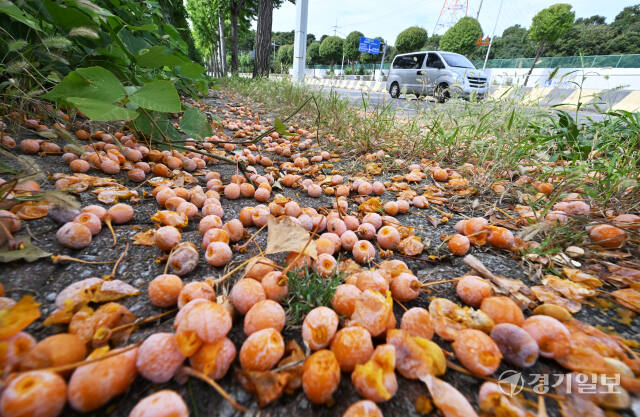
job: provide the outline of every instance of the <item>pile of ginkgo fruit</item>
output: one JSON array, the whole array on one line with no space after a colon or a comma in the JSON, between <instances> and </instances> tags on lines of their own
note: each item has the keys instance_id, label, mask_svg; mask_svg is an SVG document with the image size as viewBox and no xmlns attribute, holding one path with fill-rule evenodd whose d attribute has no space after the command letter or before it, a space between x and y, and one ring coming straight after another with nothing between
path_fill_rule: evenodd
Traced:
<instances>
[{"instance_id":1,"label":"pile of ginkgo fruit","mask_svg":"<svg viewBox=\"0 0 640 417\"><path fill-rule=\"evenodd\" d=\"M341 175L320 176L314 166L330 159L331 153L314 148L311 131L289 128L290 136L274 132L257 144L248 144L239 154L227 136L212 136L198 147L194 140L186 140L187 152L151 149L131 133L89 132L78 127L74 133L79 140L89 142L80 148L39 139L23 139L17 146L26 154L59 154L74 174L58 177L55 186L63 191L95 174L114 175L126 171L129 181L156 184L151 193L160 209L150 218L158 224L148 235L150 242L166 255L166 271L149 282L146 293L151 303L162 308L178 308L172 332L155 333L139 344L109 349L109 344L127 343L126 327L132 330L135 316L115 300L137 294L136 289L121 282L92 278L74 283L57 295L55 312L44 322L68 325L68 331L37 341L24 330L40 316L33 312L33 302L0 298L0 364L4 376L0 404L1 416L51 417L60 415L66 404L83 413L101 408L128 389L138 375L158 384L192 375L213 383L225 376L237 358L243 372L279 372L287 345L282 334L288 316L281 303L288 297L288 272L306 267L324 278L343 272L343 281L336 289L330 305L313 308L302 321L301 339L312 353L290 371L291 386L302 389L311 402L329 405L342 377L349 377L362 400L348 407L345 417L383 415L376 404L390 400L399 389L396 373L405 378L424 380L434 403L445 416L476 416L476 411L457 389L438 378L453 364L446 359L453 356L463 365L454 369L482 377L492 375L503 361L519 368L533 367L539 356L554 359L577 375L596 370L573 358L572 340L583 334L595 334L596 329L576 321L562 306L548 305L526 318L523 311L528 309L492 283L471 273L456 280L456 291L464 306L443 298L433 298L428 306L406 309L398 325L393 306L417 299L425 286L401 260L389 259L375 264L379 251L397 251L413 257L425 249L419 237L395 217L414 208L429 208L428 195L399 196L366 213L348 212L353 198L376 198L388 192L384 183L361 176L347 183ZM202 253L209 266L224 267L234 258L233 244L249 237L248 227L265 228L274 217L312 233L303 248L289 253L283 266L260 254L245 261L241 279L234 282L228 297L219 290L226 278L183 281L197 266ZM76 251L88 246L105 223L116 238L112 225L129 223L134 217L134 206L118 202L108 208L93 204L66 215L55 236L61 245ZM640 393L639 362L609 346L598 372L624 374L614 396L599 391L589 397L566 396L575 407L628 408L629 392ZM496 248L515 252L523 244L510 230L475 216L458 222L455 235L444 237L452 254L464 256L472 245L490 244ZM143 399L131 410L130 417L188 416L188 407L175 391L161 390ZM492 381L481 386L477 406L486 415L534 415L525 402L509 397ZM626 231L640 228L640 217L626 214L615 217L612 223L589 226L591 241L606 248L620 248L627 242ZM279 193L272 196L274 183L304 191L309 197L334 196L333 209L323 210L303 206ZM575 194L556 204L544 220L561 224L574 214L589 214L590 206ZM440 183L462 180L455 170L412 164L406 181L420 182L429 176ZM248 164L246 176L238 173L227 179L211 168L217 153ZM0 214L2 243L11 241L25 219L5 209ZM246 120L225 122L237 130L258 131L265 127L245 110ZM241 210L236 218L224 220L226 200L255 199ZM201 242L182 241L182 229L197 221ZM246 338L238 347L227 336L235 322L241 322ZM5 199L40 190L35 182L15 186ZM432 341L434 334L452 344L453 354ZM264 151L289 159L278 169ZM520 218L539 221L539 214L521 207ZM48 127L30 118L23 124L40 131ZM537 184L543 195L552 192L552 184ZM203 187L197 179L188 187L183 178L204 177ZM12 146L12 137L2 134L2 144ZM371 160L384 158L384 152L369 156ZM260 164L265 170L261 176L253 165ZM90 304L105 302L94 311ZM239 411L243 407L226 396ZM429 402L419 405L426 412Z\"/></svg>"}]
</instances>

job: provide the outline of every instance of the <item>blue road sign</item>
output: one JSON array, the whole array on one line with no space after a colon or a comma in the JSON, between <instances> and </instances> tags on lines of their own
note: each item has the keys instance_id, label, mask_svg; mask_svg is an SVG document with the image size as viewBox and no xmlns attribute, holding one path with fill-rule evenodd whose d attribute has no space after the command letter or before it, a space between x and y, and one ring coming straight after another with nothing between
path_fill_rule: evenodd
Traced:
<instances>
[{"instance_id":1,"label":"blue road sign","mask_svg":"<svg viewBox=\"0 0 640 417\"><path fill-rule=\"evenodd\" d=\"M253 59L255 58L255 51L253 50L251 51L250 52L250 58Z\"/></svg>"},{"instance_id":2,"label":"blue road sign","mask_svg":"<svg viewBox=\"0 0 640 417\"><path fill-rule=\"evenodd\" d=\"M374 54L380 54L380 49L381 41L377 39L370 38L364 37L360 37L359 50L360 52L364 52Z\"/></svg>"}]
</instances>

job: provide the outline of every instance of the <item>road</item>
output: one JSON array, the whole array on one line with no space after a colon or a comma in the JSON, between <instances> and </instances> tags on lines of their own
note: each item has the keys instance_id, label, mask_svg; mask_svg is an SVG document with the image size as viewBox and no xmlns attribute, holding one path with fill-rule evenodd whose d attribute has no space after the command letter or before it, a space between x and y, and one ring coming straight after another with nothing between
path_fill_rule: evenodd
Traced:
<instances>
[{"instance_id":1,"label":"road","mask_svg":"<svg viewBox=\"0 0 640 417\"><path fill-rule=\"evenodd\" d=\"M366 101L368 106L381 106L390 105L396 110L400 111L408 117L413 116L423 109L427 109L435 107L440 107L444 109L450 108L461 107L468 103L454 100L443 104L436 102L431 98L416 100L412 94L409 99L402 95L399 99L393 99L388 93L368 92L347 89L333 88L331 90L324 88L325 92L333 91L357 105L361 106L363 102L363 96ZM581 122L587 121L587 117L597 121L604 119L606 116L594 112L580 111L578 117ZM541 108L530 106L522 106L523 108L533 112L544 110L550 111L550 109Z\"/></svg>"}]
</instances>

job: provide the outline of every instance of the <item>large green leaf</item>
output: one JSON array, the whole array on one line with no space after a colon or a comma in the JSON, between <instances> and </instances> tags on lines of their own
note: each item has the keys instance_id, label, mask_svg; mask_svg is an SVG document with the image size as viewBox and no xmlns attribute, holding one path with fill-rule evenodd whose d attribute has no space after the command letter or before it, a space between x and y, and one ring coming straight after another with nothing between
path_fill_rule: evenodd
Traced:
<instances>
[{"instance_id":1,"label":"large green leaf","mask_svg":"<svg viewBox=\"0 0 640 417\"><path fill-rule=\"evenodd\" d=\"M88 68L80 68L70 73L52 90L44 96L45 98L60 101L67 101L67 97L80 97L103 101L110 104L124 97L125 91L122 85L115 75L101 67L90 67Z\"/></svg>"},{"instance_id":2,"label":"large green leaf","mask_svg":"<svg viewBox=\"0 0 640 417\"><path fill-rule=\"evenodd\" d=\"M137 112L100 100L82 97L70 97L66 99L78 108L83 113L92 120L97 121L131 120L137 117Z\"/></svg>"},{"instance_id":3,"label":"large green leaf","mask_svg":"<svg viewBox=\"0 0 640 417\"><path fill-rule=\"evenodd\" d=\"M67 30L79 27L97 27L96 23L86 14L72 7L64 7L57 3L50 0L44 0L43 3L52 20L53 23L62 27Z\"/></svg>"},{"instance_id":4,"label":"large green leaf","mask_svg":"<svg viewBox=\"0 0 640 417\"><path fill-rule=\"evenodd\" d=\"M130 31L123 27L117 34L117 35L130 53L135 56L141 51L146 49L150 47L149 42L143 38L133 35Z\"/></svg>"},{"instance_id":5,"label":"large green leaf","mask_svg":"<svg viewBox=\"0 0 640 417\"><path fill-rule=\"evenodd\" d=\"M181 140L179 133L168 119L166 113L152 112L147 112L140 110L139 112L139 116L131 123L134 129L144 134L147 138L149 140L153 142L155 146L161 149L169 149L169 146L165 142L165 135L171 140Z\"/></svg>"},{"instance_id":6,"label":"large green leaf","mask_svg":"<svg viewBox=\"0 0 640 417\"><path fill-rule=\"evenodd\" d=\"M201 65L194 62L185 63L180 65L179 68L180 74L186 77L193 78L200 78L206 69Z\"/></svg>"},{"instance_id":7,"label":"large green leaf","mask_svg":"<svg viewBox=\"0 0 640 417\"><path fill-rule=\"evenodd\" d=\"M183 64L185 61L181 58L173 53L165 47L156 45L150 48L146 48L138 51L136 59L138 64L141 66L151 68L160 68L164 66L172 67Z\"/></svg>"},{"instance_id":8,"label":"large green leaf","mask_svg":"<svg viewBox=\"0 0 640 417\"><path fill-rule=\"evenodd\" d=\"M6 14L12 18L36 30L41 31L41 29L37 21L33 16L17 7L14 3L8 0L0 0L0 13Z\"/></svg>"},{"instance_id":9,"label":"large green leaf","mask_svg":"<svg viewBox=\"0 0 640 417\"><path fill-rule=\"evenodd\" d=\"M210 125L205 114L193 107L189 107L184 113L181 120L180 127L186 135L200 141L204 140L204 137L211 136L213 133Z\"/></svg>"},{"instance_id":10,"label":"large green leaf","mask_svg":"<svg viewBox=\"0 0 640 417\"><path fill-rule=\"evenodd\" d=\"M177 91L173 85L168 81L162 80L158 80L146 84L129 96L130 101L146 109L162 112L170 112L175 113L181 111L181 105Z\"/></svg>"}]
</instances>

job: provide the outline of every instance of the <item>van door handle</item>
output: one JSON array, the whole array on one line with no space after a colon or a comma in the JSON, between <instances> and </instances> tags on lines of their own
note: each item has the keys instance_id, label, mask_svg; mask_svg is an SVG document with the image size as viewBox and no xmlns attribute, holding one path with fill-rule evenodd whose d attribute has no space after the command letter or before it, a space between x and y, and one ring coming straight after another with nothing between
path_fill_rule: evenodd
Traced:
<instances>
[{"instance_id":1,"label":"van door handle","mask_svg":"<svg viewBox=\"0 0 640 417\"><path fill-rule=\"evenodd\" d=\"M418 72L417 70L417 75L424 75L425 72L421 70L419 70Z\"/></svg>"}]
</instances>

